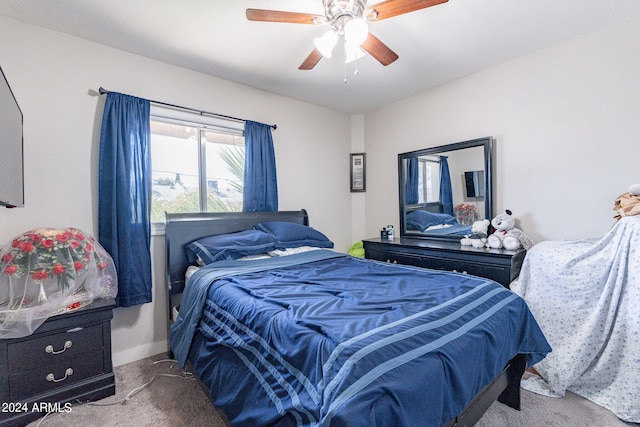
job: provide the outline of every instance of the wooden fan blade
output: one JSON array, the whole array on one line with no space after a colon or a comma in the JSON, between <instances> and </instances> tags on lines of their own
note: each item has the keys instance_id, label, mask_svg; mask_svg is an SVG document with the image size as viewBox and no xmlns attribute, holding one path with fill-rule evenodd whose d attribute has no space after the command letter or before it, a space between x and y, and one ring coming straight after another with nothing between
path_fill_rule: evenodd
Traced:
<instances>
[{"instance_id":1,"label":"wooden fan blade","mask_svg":"<svg viewBox=\"0 0 640 427\"><path fill-rule=\"evenodd\" d=\"M246 9L246 18L251 21L273 22L306 24L315 24L319 22L318 20L324 20L324 16L320 15L284 11L280 11L256 9Z\"/></svg>"},{"instance_id":2,"label":"wooden fan blade","mask_svg":"<svg viewBox=\"0 0 640 427\"><path fill-rule=\"evenodd\" d=\"M376 37L369 31L367 38L361 47L383 65L386 66L398 59L398 55Z\"/></svg>"},{"instance_id":3,"label":"wooden fan blade","mask_svg":"<svg viewBox=\"0 0 640 427\"><path fill-rule=\"evenodd\" d=\"M314 48L314 49L303 62L299 67L299 70L309 70L313 69L323 56L322 55L318 50Z\"/></svg>"},{"instance_id":4,"label":"wooden fan blade","mask_svg":"<svg viewBox=\"0 0 640 427\"><path fill-rule=\"evenodd\" d=\"M366 8L363 15L370 21L378 21L433 6L449 1L447 0L387 0Z\"/></svg>"}]
</instances>

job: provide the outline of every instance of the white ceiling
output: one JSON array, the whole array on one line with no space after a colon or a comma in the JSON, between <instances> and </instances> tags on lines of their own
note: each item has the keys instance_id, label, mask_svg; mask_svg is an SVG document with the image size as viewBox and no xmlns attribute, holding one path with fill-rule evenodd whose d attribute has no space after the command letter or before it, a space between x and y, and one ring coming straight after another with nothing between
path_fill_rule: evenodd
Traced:
<instances>
[{"instance_id":1,"label":"white ceiling","mask_svg":"<svg viewBox=\"0 0 640 427\"><path fill-rule=\"evenodd\" d=\"M0 15L72 35L102 44L250 86L352 114L361 113L590 31L640 13L640 0L452 0L440 5L370 24L369 30L400 56L397 61L385 67L368 55L358 61L359 74L353 75L354 67L350 65L346 68L337 51L331 59L323 59L312 71L301 71L297 68L313 48L313 38L322 35L329 27L297 24L250 22L245 17L245 8L256 8L324 14L321 0L1 0Z\"/></svg>"}]
</instances>

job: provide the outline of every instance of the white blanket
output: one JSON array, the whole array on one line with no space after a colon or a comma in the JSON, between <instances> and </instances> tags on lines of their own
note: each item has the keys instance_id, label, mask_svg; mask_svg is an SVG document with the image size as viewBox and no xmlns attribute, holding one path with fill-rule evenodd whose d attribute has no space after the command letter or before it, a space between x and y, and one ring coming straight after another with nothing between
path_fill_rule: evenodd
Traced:
<instances>
[{"instance_id":1,"label":"white blanket","mask_svg":"<svg viewBox=\"0 0 640 427\"><path fill-rule=\"evenodd\" d=\"M640 215L621 218L602 239L587 239L575 241L548 241L537 244L526 255L518 281L511 288L525 299L553 349L549 355L534 367L542 377L523 381L523 388L540 393L560 397L568 390L584 397L610 410L623 420L629 422L640 422Z\"/></svg>"}]
</instances>

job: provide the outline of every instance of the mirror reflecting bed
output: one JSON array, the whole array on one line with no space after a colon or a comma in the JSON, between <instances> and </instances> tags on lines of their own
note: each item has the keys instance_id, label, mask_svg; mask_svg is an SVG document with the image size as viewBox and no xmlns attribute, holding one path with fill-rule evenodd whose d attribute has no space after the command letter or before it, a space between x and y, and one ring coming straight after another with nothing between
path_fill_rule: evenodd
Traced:
<instances>
[{"instance_id":1,"label":"mirror reflecting bed","mask_svg":"<svg viewBox=\"0 0 640 427\"><path fill-rule=\"evenodd\" d=\"M492 157L492 137L486 137L467 141L404 153L398 154L399 185L400 231L401 237L436 238L455 240L471 233L471 226L474 221L493 218Z\"/></svg>"}]
</instances>

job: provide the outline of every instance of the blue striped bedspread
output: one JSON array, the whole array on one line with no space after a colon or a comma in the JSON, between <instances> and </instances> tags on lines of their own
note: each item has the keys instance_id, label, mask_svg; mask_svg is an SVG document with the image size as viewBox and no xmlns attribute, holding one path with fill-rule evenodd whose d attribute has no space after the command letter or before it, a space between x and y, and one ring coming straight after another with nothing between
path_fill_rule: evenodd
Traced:
<instances>
[{"instance_id":1,"label":"blue striped bedspread","mask_svg":"<svg viewBox=\"0 0 640 427\"><path fill-rule=\"evenodd\" d=\"M478 391L491 382L515 354L524 353L530 366L545 357L550 348L524 301L509 290L490 280L468 275L409 267L358 259L331 251L319 250L285 257L253 261L225 261L202 268L191 277L184 294L179 317L172 328L170 339L172 349L182 364L190 359L201 381L209 386L213 403L224 411L233 426L258 425L328 426L442 425L460 412Z\"/></svg>"}]
</instances>

